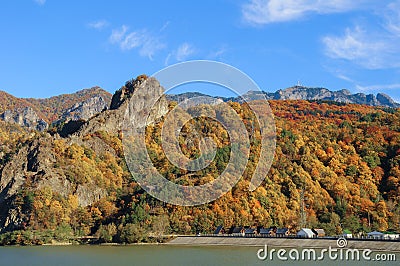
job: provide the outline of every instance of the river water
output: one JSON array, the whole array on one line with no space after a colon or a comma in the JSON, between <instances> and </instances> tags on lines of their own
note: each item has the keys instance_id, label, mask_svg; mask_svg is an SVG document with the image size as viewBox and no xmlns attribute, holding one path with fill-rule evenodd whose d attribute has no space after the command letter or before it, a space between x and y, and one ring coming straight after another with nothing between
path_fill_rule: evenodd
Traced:
<instances>
[{"instance_id":1,"label":"river water","mask_svg":"<svg viewBox=\"0 0 400 266\"><path fill-rule=\"evenodd\" d=\"M40 246L18 247L0 247L0 265L58 265L62 266L67 265L111 265L115 266L120 265L223 265L313 265L361 265L365 266L370 265L399 265L400 258L400 254L396 254L396 261L387 262L370 261L366 261L361 258L360 261L337 261L332 260L328 257L321 261L307 261L303 260L297 261L290 260L282 261L275 256L272 261L268 258L264 260L257 259L257 251L262 247L199 247L156 245L137 245L133 246ZM375 253L372 253L370 258L374 258Z\"/></svg>"}]
</instances>

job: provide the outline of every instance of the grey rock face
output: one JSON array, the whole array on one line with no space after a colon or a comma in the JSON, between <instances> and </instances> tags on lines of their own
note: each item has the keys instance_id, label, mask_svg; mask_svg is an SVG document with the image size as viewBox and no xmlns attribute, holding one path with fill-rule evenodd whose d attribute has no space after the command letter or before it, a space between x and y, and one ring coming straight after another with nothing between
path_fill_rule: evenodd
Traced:
<instances>
[{"instance_id":1,"label":"grey rock face","mask_svg":"<svg viewBox=\"0 0 400 266\"><path fill-rule=\"evenodd\" d=\"M77 132L75 137L81 137L87 134L99 131L104 131L114 133L116 133L122 129L122 123L127 122L131 124L136 128L140 128L152 123L159 118L168 112L168 102L163 94L164 90L157 80L153 78L149 78L140 82L135 82L132 87L123 87L114 94L110 109L92 118ZM150 112L150 116L142 119L134 116L134 114L148 111ZM157 103L149 111L146 102L153 100L158 99ZM129 111L129 121L124 121L125 113Z\"/></svg>"},{"instance_id":2,"label":"grey rock face","mask_svg":"<svg viewBox=\"0 0 400 266\"><path fill-rule=\"evenodd\" d=\"M70 108L66 111L64 113L62 116L62 120L68 121L71 120L87 120L95 115L108 108L108 104L105 99L101 96L96 96L84 101L76 104Z\"/></svg>"},{"instance_id":3,"label":"grey rock face","mask_svg":"<svg viewBox=\"0 0 400 266\"><path fill-rule=\"evenodd\" d=\"M387 95L382 93L378 93L376 97L377 101L382 104L386 106L399 106L399 104L397 103Z\"/></svg>"},{"instance_id":4,"label":"grey rock face","mask_svg":"<svg viewBox=\"0 0 400 266\"><path fill-rule=\"evenodd\" d=\"M347 90L334 91L330 91L324 88L309 88L300 86L297 86L278 91L272 94L272 99L282 100L286 100L288 99L293 100L297 99L308 100L326 100L347 103L364 104L374 106L383 106L396 108L400 106L399 104L394 102L389 96L382 94L378 94L376 98L372 93L367 95L362 93L352 94Z\"/></svg>"},{"instance_id":5,"label":"grey rock face","mask_svg":"<svg viewBox=\"0 0 400 266\"><path fill-rule=\"evenodd\" d=\"M48 128L48 124L42 119L41 119L33 109L29 107L25 107L27 108L12 110L7 110L2 114L0 115L0 119L5 120L3 121L8 122L15 123L33 130L43 131L47 129Z\"/></svg>"}]
</instances>

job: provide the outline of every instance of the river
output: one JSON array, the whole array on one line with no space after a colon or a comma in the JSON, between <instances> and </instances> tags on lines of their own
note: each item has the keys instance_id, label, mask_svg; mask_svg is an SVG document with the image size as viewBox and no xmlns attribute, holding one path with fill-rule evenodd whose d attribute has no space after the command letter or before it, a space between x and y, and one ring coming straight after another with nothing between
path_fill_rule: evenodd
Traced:
<instances>
[{"instance_id":1,"label":"river","mask_svg":"<svg viewBox=\"0 0 400 266\"><path fill-rule=\"evenodd\" d=\"M215 247L199 247L156 245L137 245L133 246L39 246L17 247L0 247L0 265L14 265L18 266L33 265L58 265L62 266L67 265L111 265L115 266L120 265L186 265L190 266L199 265L302 265L361 265L365 266L370 265L399 265L400 258L400 254L396 254L396 258L397 262L388 262L366 261L362 259L359 261L337 261L331 260L328 256L322 261L307 261L303 260L297 261L290 260L282 261L275 256L272 261L270 259L262 260L258 259L257 255L258 247L223 247L219 246ZM371 258L374 257L375 253L371 253Z\"/></svg>"}]
</instances>

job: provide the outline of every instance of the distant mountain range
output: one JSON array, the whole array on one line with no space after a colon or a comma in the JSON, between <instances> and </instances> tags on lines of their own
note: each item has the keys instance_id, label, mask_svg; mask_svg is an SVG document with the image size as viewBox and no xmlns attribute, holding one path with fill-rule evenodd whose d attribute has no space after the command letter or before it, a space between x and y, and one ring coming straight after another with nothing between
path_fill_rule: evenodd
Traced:
<instances>
[{"instance_id":1,"label":"distant mountain range","mask_svg":"<svg viewBox=\"0 0 400 266\"><path fill-rule=\"evenodd\" d=\"M399 108L400 104L395 102L390 96L379 92L377 95L360 93L352 94L347 90L331 91L325 88L312 88L300 86L295 86L280 90L273 93L261 91L250 91L244 95L247 100L252 100L259 99L259 96L263 94L267 100L310 100L331 101L345 103L363 104L373 106L381 106L393 108ZM180 102L188 98L203 96L209 96L207 95L195 92L190 92L186 93L173 95L169 95L167 99ZM244 100L240 97L229 98L219 97L212 97L224 101L233 101L240 102Z\"/></svg>"},{"instance_id":2,"label":"distant mountain range","mask_svg":"<svg viewBox=\"0 0 400 266\"><path fill-rule=\"evenodd\" d=\"M65 94L44 99L24 98L18 98L0 90L0 119L6 121L15 123L28 128L43 131L47 129L51 124L56 124L64 122L80 120L87 120L101 111L110 107L112 95L108 92L99 87L88 88L71 94ZM273 93L256 91L250 91L244 95L247 100L258 99L261 93L269 100L310 100L331 101L345 103L363 104L373 106L381 106L393 108L399 108L400 104L395 102L392 98L385 94L379 92L377 95L360 93L352 94L347 90L331 91L325 88L311 88L300 86L296 86L285 89L279 90ZM233 98L219 97L214 97L196 92L189 92L185 93L172 95L167 95L167 100L181 102L189 98L204 96L208 96L208 100L201 99L197 104L204 103L215 104L224 101L224 102L231 101L242 102L244 98L238 97Z\"/></svg>"}]
</instances>

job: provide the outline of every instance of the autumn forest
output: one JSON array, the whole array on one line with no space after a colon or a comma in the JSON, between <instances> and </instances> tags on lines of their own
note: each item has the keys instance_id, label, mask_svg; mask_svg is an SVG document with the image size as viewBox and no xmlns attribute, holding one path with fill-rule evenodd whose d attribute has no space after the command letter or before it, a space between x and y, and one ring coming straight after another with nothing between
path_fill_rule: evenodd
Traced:
<instances>
[{"instance_id":1,"label":"autumn forest","mask_svg":"<svg viewBox=\"0 0 400 266\"><path fill-rule=\"evenodd\" d=\"M218 225L266 226L286 227L294 232L301 227L323 228L330 235L340 234L345 228L354 232L368 232L372 230L400 230L400 110L388 108L330 102L294 100L270 100L270 105L275 117L277 139L275 155L272 166L261 186L252 192L248 190L251 177L257 163L260 146L259 132L252 130L250 126L254 117L247 105L234 102L228 102L242 119L251 137L251 156L243 176L233 189L222 197L210 203L194 207L182 207L164 203L147 194L137 183L126 166L120 132L97 131L83 136L84 141L72 143L69 139L57 136L58 127L45 132L30 131L17 125L0 121L0 172L22 148L36 142L41 143L41 148L54 155L50 172L66 178L67 183L77 187L81 184L91 183L105 193L90 205L82 204L76 193L63 194L49 186L38 185L40 175L25 175L24 184L10 201L19 216L19 226L2 232L0 239L1 244L41 244L56 239L60 241L82 241L86 236L94 237L99 242L115 242L126 243L163 241L163 235L178 234L211 233ZM207 168L193 173L180 169L168 162L160 143L160 136L163 123L162 119L146 128L146 143L151 160L163 176L176 183L187 185L199 185L214 179L223 171L229 159L231 149L222 126L210 119L194 119L182 129L180 138L181 150L190 158L198 158L199 151L195 136L199 133L215 140L217 151L215 159ZM97 149L86 144L99 139L108 148ZM210 112L205 104L191 108L199 114ZM173 108L177 103L169 102L169 109Z\"/></svg>"}]
</instances>

